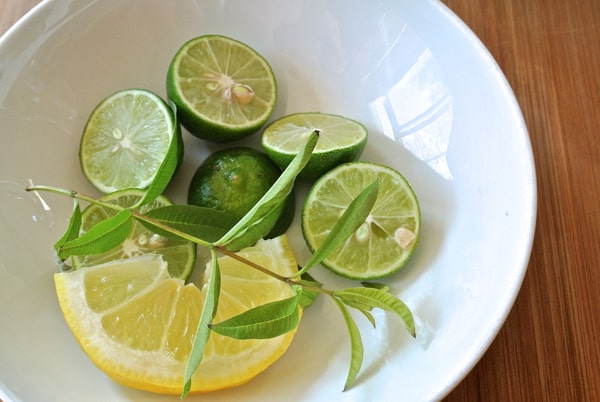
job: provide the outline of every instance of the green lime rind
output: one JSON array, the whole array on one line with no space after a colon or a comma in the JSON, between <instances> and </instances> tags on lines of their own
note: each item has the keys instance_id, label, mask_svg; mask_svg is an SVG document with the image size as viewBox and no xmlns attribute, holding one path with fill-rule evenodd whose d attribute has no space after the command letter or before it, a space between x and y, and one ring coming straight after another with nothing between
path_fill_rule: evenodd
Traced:
<instances>
[{"instance_id":1,"label":"green lime rind","mask_svg":"<svg viewBox=\"0 0 600 402\"><path fill-rule=\"evenodd\" d=\"M104 99L94 108L87 121L80 140L79 157L82 173L90 183L100 191L106 194L129 188L146 188L151 184L164 160L173 141L176 147L177 166L179 167L183 159L183 142L179 123L173 111L161 97L154 93L144 89L130 88L115 92Z\"/></svg>"},{"instance_id":2,"label":"green lime rind","mask_svg":"<svg viewBox=\"0 0 600 402\"><path fill-rule=\"evenodd\" d=\"M183 126L194 136L214 142L226 142L236 140L253 134L266 124L276 106L278 95L277 81L271 67L266 59L248 45L235 39L219 35L204 35L189 40L180 47L170 63L166 79L167 96L177 107L178 118ZM234 93L237 88L250 88L253 92L252 100L238 101Z\"/></svg>"},{"instance_id":3,"label":"green lime rind","mask_svg":"<svg viewBox=\"0 0 600 402\"><path fill-rule=\"evenodd\" d=\"M309 192L303 207L301 221L302 233L308 247L313 252L318 248L346 207L362 190L376 179L380 180L378 197L366 223L347 239L345 243L322 261L322 265L342 277L355 280L369 280L387 277L401 269L412 256L420 238L421 214L418 200L408 181L396 170L388 166L367 162L350 162L336 167L317 180ZM409 233L414 236L408 244L400 245L406 238L399 233Z\"/></svg>"},{"instance_id":4,"label":"green lime rind","mask_svg":"<svg viewBox=\"0 0 600 402\"><path fill-rule=\"evenodd\" d=\"M102 254L83 256L72 256L72 262L75 269L92 266L111 261L118 260L144 254L160 253L168 264L168 271L172 277L187 280L195 266L197 245L194 243L182 240L170 239L157 235L139 222L134 220L130 234L122 244ZM117 214L116 210L93 204L84 209L82 216L82 231L87 231L95 224ZM144 191L137 189L125 189L108 194L101 198L101 201L113 203L123 207L131 207L143 197ZM174 204L166 197L162 195L151 202L139 208L138 212L143 213L156 208Z\"/></svg>"},{"instance_id":5,"label":"green lime rind","mask_svg":"<svg viewBox=\"0 0 600 402\"><path fill-rule=\"evenodd\" d=\"M188 204L215 209L228 214L239 220L256 204L271 187L280 176L281 170L265 153L251 147L239 146L222 149L214 152L204 159L195 172L188 187ZM255 225L247 229L243 234L226 245L229 250L238 250L254 244L261 238L275 237L273 233L287 230L293 218L295 206L294 195L290 194L286 201L276 208Z\"/></svg>"},{"instance_id":6,"label":"green lime rind","mask_svg":"<svg viewBox=\"0 0 600 402\"><path fill-rule=\"evenodd\" d=\"M305 181L314 181L333 168L341 164L357 160L362 155L368 139L368 131L364 125L359 122L339 115L316 112L301 112L287 115L270 123L263 129L261 143L263 148L269 157L282 169L289 165L304 143L304 138L315 130L320 132L319 140L311 158L303 170L299 173L298 178Z\"/></svg>"}]
</instances>

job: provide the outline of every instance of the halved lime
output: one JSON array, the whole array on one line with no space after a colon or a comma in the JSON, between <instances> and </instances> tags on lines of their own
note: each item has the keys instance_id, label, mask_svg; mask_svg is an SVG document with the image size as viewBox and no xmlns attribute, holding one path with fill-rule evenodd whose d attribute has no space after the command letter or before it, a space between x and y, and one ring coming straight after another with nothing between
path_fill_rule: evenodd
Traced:
<instances>
[{"instance_id":1,"label":"halved lime","mask_svg":"<svg viewBox=\"0 0 600 402\"><path fill-rule=\"evenodd\" d=\"M112 94L100 102L92 112L85 126L80 143L79 157L84 176L97 188L104 193L111 193L115 191L130 188L146 188L153 181L159 168L167 157L170 145L177 147L174 155L180 163L183 153L183 145L179 125L173 112L161 97L149 91L141 89L125 89Z\"/></svg>"},{"instance_id":2,"label":"halved lime","mask_svg":"<svg viewBox=\"0 0 600 402\"><path fill-rule=\"evenodd\" d=\"M92 266L111 261L123 259L146 254L161 254L168 265L168 270L172 277L186 280L192 272L196 258L196 244L187 241L165 238L149 230L139 222L134 220L129 236L122 244L102 254L83 256L72 256L72 262L75 269ZM85 209L82 214L82 231L86 231L96 224L116 214L115 210L94 204ZM143 196L144 192L137 189L128 189L115 192L104 196L101 200L105 202L113 203L122 207L132 207ZM171 201L164 196L160 196L151 202L140 207L138 211L142 213L163 206L172 205Z\"/></svg>"},{"instance_id":3,"label":"halved lime","mask_svg":"<svg viewBox=\"0 0 600 402\"><path fill-rule=\"evenodd\" d=\"M416 196L407 180L397 171L390 167L366 162L351 162L337 167L327 173L318 180L311 189L303 207L302 218L302 232L309 248L313 251L318 248L353 199L370 184L379 178L379 190L376 202L368 218L346 242L331 254L322 264L339 275L351 279L365 280L385 277L397 271L405 264L412 254L418 241L420 229L420 207Z\"/></svg>"},{"instance_id":4,"label":"halved lime","mask_svg":"<svg viewBox=\"0 0 600 402\"><path fill-rule=\"evenodd\" d=\"M337 115L311 112L309 113L298 113L285 116L269 124L262 133L262 145L266 152L273 161L283 169L291 162L294 157L304 146L307 136L316 130L319 130L319 139L310 160L298 177L302 179L315 180L337 165L353 161L359 158L363 151L367 141L368 133L364 125L356 121Z\"/></svg>"},{"instance_id":5,"label":"halved lime","mask_svg":"<svg viewBox=\"0 0 600 402\"><path fill-rule=\"evenodd\" d=\"M179 118L183 126L192 134L200 138L219 142L235 140L252 134L265 124L272 113L277 100L277 86L275 77L269 64L259 53L244 43L228 37L217 35L207 35L188 40L176 53L170 64L167 77L167 95L177 105Z\"/></svg>"}]
</instances>

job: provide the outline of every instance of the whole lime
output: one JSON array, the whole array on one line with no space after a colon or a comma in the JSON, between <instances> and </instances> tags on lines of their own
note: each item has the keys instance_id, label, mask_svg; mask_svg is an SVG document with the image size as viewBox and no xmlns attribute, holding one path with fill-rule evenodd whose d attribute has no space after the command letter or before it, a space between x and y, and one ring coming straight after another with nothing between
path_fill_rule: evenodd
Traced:
<instances>
[{"instance_id":1,"label":"whole lime","mask_svg":"<svg viewBox=\"0 0 600 402\"><path fill-rule=\"evenodd\" d=\"M217 209L240 219L257 203L275 182L281 174L280 168L264 153L250 147L233 147L217 151L208 156L199 166L191 180L188 190L188 204ZM239 249L254 244L258 239L268 237L275 227L277 234L283 233L291 223L290 214L290 203L292 207L292 219L293 217L294 194L290 194L287 200L283 202L261 221L260 225L227 246L231 249Z\"/></svg>"}]
</instances>

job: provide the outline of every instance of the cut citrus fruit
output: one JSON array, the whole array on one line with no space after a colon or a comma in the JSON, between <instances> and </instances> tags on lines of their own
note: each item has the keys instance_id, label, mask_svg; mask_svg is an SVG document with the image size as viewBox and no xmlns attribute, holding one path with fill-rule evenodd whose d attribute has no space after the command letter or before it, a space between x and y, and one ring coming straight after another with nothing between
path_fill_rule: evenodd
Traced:
<instances>
[{"instance_id":1,"label":"cut citrus fruit","mask_svg":"<svg viewBox=\"0 0 600 402\"><path fill-rule=\"evenodd\" d=\"M206 289L202 283L200 288L169 276L161 256L152 254L116 261L67 273L55 273L55 282L58 299L66 321L84 351L95 364L111 378L126 386L159 393L180 394L184 384L184 376L204 301ZM191 392L207 392L239 385L250 380L278 359L287 349L296 333L292 331L271 339L241 340L225 337L213 332L210 336L201 364L193 375ZM289 285L251 268L229 257L219 257L219 264L221 271L221 292L215 322L219 322L256 306L294 296L294 292ZM296 262L284 235L268 241L261 241L254 247L242 250L239 254L281 275L290 276L297 272Z\"/></svg>"},{"instance_id":2,"label":"cut citrus fruit","mask_svg":"<svg viewBox=\"0 0 600 402\"><path fill-rule=\"evenodd\" d=\"M318 248L353 199L365 188L379 177L379 190L377 199L366 221L336 250L321 263L326 267L345 278L364 280L385 277L399 270L412 255L418 240L420 229L420 210L417 198L410 185L400 173L390 167L366 162L352 162L338 166L321 177L312 187L303 207L302 216L302 232L309 248L313 251Z\"/></svg>"},{"instance_id":3,"label":"cut citrus fruit","mask_svg":"<svg viewBox=\"0 0 600 402\"><path fill-rule=\"evenodd\" d=\"M338 165L356 160L362 153L365 147L368 135L367 130L363 125L353 120L341 116L314 112L315 113L298 113L285 116L269 124L262 133L262 145L269 157L283 170L303 147L306 141L306 137L316 130L319 130L319 139L310 160L298 176L300 179L315 180L329 170Z\"/></svg>"},{"instance_id":4,"label":"cut citrus fruit","mask_svg":"<svg viewBox=\"0 0 600 402\"><path fill-rule=\"evenodd\" d=\"M249 147L232 147L217 151L208 156L200 165L193 176L188 189L188 203L194 205L216 209L229 214L239 220L256 204L271 187L280 176L281 170L265 153ZM234 241L226 247L234 250L246 247L253 244L259 239L265 237L275 228L281 235L292 222L295 207L294 194L290 194L285 202L275 208L256 226L242 237Z\"/></svg>"},{"instance_id":5,"label":"cut citrus fruit","mask_svg":"<svg viewBox=\"0 0 600 402\"><path fill-rule=\"evenodd\" d=\"M152 182L166 157L178 158L177 165L181 161L183 154L183 145L179 125L173 112L163 99L149 91L141 89L125 89L117 92L102 100L92 112L85 126L80 143L79 157L84 176L97 188L104 193L108 193L127 188L146 188ZM172 143L176 148L172 156L168 152Z\"/></svg>"},{"instance_id":6,"label":"cut citrus fruit","mask_svg":"<svg viewBox=\"0 0 600 402\"><path fill-rule=\"evenodd\" d=\"M168 264L168 270L172 277L186 280L193 270L196 258L196 245L188 241L173 239L168 239L149 230L138 221L134 219L129 236L121 245L101 254L82 256L72 256L72 262L75 269L92 266L111 261L153 253L160 254ZM115 215L118 211L92 203L82 212L82 231L86 231L99 222ZM104 196L100 201L113 203L122 207L130 207L136 204L144 194L143 190L129 189L115 192ZM172 205L171 201L164 196L160 196L151 202L140 207L138 211L144 213L155 208Z\"/></svg>"},{"instance_id":7,"label":"cut citrus fruit","mask_svg":"<svg viewBox=\"0 0 600 402\"><path fill-rule=\"evenodd\" d=\"M179 118L183 126L195 136L212 141L230 141L252 134L265 124L272 113L277 100L277 86L275 77L269 64L261 55L247 45L234 39L217 35L207 35L188 40L176 53L169 67L167 78L167 95L177 105Z\"/></svg>"}]
</instances>

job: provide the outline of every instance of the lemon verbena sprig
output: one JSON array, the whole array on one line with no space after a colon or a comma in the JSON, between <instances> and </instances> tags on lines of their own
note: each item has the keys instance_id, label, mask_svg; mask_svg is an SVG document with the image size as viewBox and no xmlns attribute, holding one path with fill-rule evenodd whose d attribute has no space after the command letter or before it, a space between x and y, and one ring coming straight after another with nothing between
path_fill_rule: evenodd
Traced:
<instances>
[{"instance_id":1,"label":"lemon verbena sprig","mask_svg":"<svg viewBox=\"0 0 600 402\"><path fill-rule=\"evenodd\" d=\"M76 192L48 186L29 186L27 191L47 191L71 197L74 201L74 208L66 232L55 244L56 253L62 261L73 255L86 255L102 253L120 244L128 236L133 218L162 236L187 240L210 249L211 253L212 274L209 280L205 302L188 362L184 380L182 397L186 396L191 387L191 377L200 364L211 332L238 339L262 339L276 337L297 328L300 317L298 309L309 306L318 294L324 294L333 300L340 310L347 325L351 345L350 362L344 390L348 389L356 380L362 364L364 352L360 332L348 308L354 308L364 315L372 325L377 325L371 310L378 308L392 312L401 318L410 334L416 337L414 320L410 309L399 299L390 293L387 287L373 284L332 291L312 279L306 272L318 264L341 245L367 218L377 198L379 187L378 179L370 184L354 199L333 228L323 243L294 277L285 277L271 271L227 249L228 244L258 227L258 223L276 206L284 201L293 188L295 179L310 158L318 140L318 130L308 137L304 147L282 173L280 177L251 210L239 221L224 213L213 209L187 205L174 205L157 208L143 214L132 207L126 208ZM221 322L213 322L218 305L220 288L220 273L217 257L218 253L229 255L251 267L289 284L295 291L295 295L289 298L259 306ZM82 234L81 229L81 211L79 200L118 210L115 215L98 223ZM157 180L143 198L142 203L149 202L161 194L171 177L173 166L165 166L165 171L157 175Z\"/></svg>"}]
</instances>

